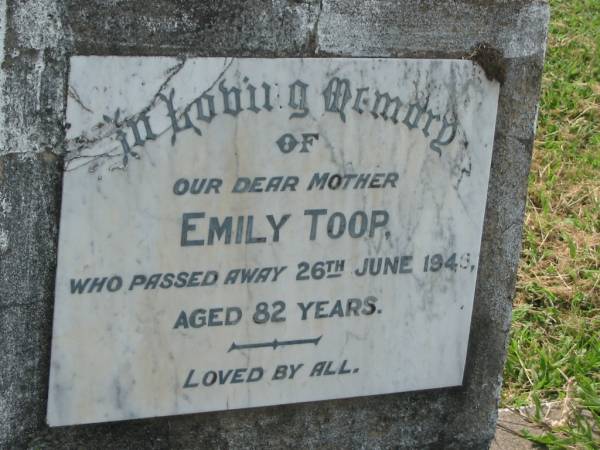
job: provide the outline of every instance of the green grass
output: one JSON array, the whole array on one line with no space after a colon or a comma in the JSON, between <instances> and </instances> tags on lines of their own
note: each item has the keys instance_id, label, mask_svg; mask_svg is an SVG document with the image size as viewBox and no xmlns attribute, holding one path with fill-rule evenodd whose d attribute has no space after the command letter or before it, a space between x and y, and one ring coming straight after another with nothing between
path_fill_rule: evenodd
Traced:
<instances>
[{"instance_id":1,"label":"green grass","mask_svg":"<svg viewBox=\"0 0 600 450\"><path fill-rule=\"evenodd\" d=\"M528 437L551 448L600 448L599 436L593 434L593 426L600 430L600 0L551 0L551 20L535 149L529 183L529 195L523 241L523 245L511 335L504 377L503 405L513 407L538 404L550 400L564 400L569 379L572 386L568 401L576 407L564 426L552 427L541 416L536 419L548 429L542 437Z\"/></svg>"}]
</instances>

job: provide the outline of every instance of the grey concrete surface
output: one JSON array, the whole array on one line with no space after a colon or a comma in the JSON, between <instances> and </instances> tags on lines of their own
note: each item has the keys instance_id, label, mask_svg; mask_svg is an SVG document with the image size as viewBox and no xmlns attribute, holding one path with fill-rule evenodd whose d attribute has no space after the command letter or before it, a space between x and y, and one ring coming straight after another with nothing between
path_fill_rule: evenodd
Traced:
<instances>
[{"instance_id":1,"label":"grey concrete surface","mask_svg":"<svg viewBox=\"0 0 600 450\"><path fill-rule=\"evenodd\" d=\"M542 434L544 430L540 427L535 425L524 416L515 411L504 409L499 411L496 433L489 450L527 450L541 448L540 446L528 440L523 437L523 430L527 430L533 434Z\"/></svg>"},{"instance_id":2,"label":"grey concrete surface","mask_svg":"<svg viewBox=\"0 0 600 450\"><path fill-rule=\"evenodd\" d=\"M541 0L271 0L186 1L182 0L2 0L3 59L0 74L0 332L0 448L165 448L444 448L471 449L488 448L493 439L520 244L522 223L548 21L548 5ZM470 57L481 42L504 56L493 61L489 76L499 76L498 66L506 77L501 89L491 174L465 380L460 388L107 424L48 429L45 422L54 279L64 143L64 116L69 55L79 54L233 56L361 56L451 58Z\"/></svg>"},{"instance_id":3,"label":"grey concrete surface","mask_svg":"<svg viewBox=\"0 0 600 450\"><path fill-rule=\"evenodd\" d=\"M576 426L576 421L583 418L591 428L595 441L600 443L600 430L594 423L592 416L589 411L577 409L581 407L567 394L567 397L561 400L542 403L537 421L536 419L536 406L528 406L517 409L499 409L496 433L491 445L490 450L522 450L547 448L546 446L535 443L523 437L525 432L533 436L552 435L561 437L561 429Z\"/></svg>"}]
</instances>

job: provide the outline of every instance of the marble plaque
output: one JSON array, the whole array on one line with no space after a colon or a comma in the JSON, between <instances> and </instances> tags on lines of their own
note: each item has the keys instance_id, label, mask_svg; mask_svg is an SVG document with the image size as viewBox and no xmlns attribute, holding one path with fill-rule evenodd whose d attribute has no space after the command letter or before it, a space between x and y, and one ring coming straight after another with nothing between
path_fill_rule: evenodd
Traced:
<instances>
[{"instance_id":1,"label":"marble plaque","mask_svg":"<svg viewBox=\"0 0 600 450\"><path fill-rule=\"evenodd\" d=\"M67 154L63 188L47 420L53 426L119 420L412 391L461 385L464 372L492 152L499 84L487 79L480 67L468 60L372 59L274 59L126 57L72 57L67 110Z\"/></svg>"}]
</instances>

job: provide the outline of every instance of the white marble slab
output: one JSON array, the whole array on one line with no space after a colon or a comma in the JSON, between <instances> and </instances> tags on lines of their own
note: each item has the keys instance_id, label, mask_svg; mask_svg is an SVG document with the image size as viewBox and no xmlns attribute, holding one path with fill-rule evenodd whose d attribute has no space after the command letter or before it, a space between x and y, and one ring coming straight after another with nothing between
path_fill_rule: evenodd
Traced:
<instances>
[{"instance_id":1,"label":"white marble slab","mask_svg":"<svg viewBox=\"0 0 600 450\"><path fill-rule=\"evenodd\" d=\"M241 408L417 390L460 385L463 378L491 158L499 88L470 60L343 59L260 59L124 57L72 57L67 111L69 155L64 176L48 411L48 423L53 426ZM363 274L364 261L383 262L379 274Z\"/></svg>"}]
</instances>

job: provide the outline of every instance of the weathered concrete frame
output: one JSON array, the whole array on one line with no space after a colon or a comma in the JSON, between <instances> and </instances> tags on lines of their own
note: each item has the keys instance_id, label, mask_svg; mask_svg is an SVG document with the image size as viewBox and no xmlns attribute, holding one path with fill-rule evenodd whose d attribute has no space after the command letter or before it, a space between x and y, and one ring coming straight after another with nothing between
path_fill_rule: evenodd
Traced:
<instances>
[{"instance_id":1,"label":"weathered concrete frame","mask_svg":"<svg viewBox=\"0 0 600 450\"><path fill-rule=\"evenodd\" d=\"M365 448L486 448L493 438L520 246L522 224L549 12L545 1L537 0L246 0L206 1L178 0L21 0L0 1L5 52L0 77L2 93L0 147L0 448L236 448L240 447ZM325 56L357 56L451 58L468 57L477 44L484 42L505 55L497 63L507 71L501 90L484 231L465 380L461 388L116 423L48 429L45 423L62 167L69 55L263 56L268 57Z\"/></svg>"}]
</instances>

